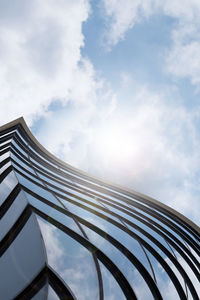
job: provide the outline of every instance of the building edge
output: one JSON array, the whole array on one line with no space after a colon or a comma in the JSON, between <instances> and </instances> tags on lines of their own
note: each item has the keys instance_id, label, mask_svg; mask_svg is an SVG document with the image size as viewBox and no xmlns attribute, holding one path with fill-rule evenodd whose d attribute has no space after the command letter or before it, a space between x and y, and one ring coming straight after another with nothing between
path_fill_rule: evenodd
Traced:
<instances>
[{"instance_id":1,"label":"building edge","mask_svg":"<svg viewBox=\"0 0 200 300\"><path fill-rule=\"evenodd\" d=\"M191 227L200 234L200 227L195 223L188 218L171 207L151 197L141 193L137 192L132 189L126 187L98 177L94 176L75 167L74 167L60 159L50 152L43 146L40 143L35 137L32 133L25 121L23 117L20 117L16 119L1 126L0 127L0 132L15 126L20 125L21 125L29 137L39 148L39 149L52 159L58 163L63 165L67 168L71 170L73 172L78 173L84 177L85 178L100 185L103 185L109 188L115 189L118 192L123 193L134 198L139 200L140 199L146 200L146 201L159 206L164 209L173 214Z\"/></svg>"}]
</instances>

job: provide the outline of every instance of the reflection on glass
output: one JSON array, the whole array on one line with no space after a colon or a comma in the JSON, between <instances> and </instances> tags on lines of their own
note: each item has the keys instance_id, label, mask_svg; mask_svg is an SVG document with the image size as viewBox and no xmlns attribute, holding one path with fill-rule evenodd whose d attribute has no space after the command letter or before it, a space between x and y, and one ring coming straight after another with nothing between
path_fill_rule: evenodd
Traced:
<instances>
[{"instance_id":1,"label":"reflection on glass","mask_svg":"<svg viewBox=\"0 0 200 300\"><path fill-rule=\"evenodd\" d=\"M11 167L11 162L6 163L2 168L1 166L0 172L0 176L10 165Z\"/></svg>"},{"instance_id":2,"label":"reflection on glass","mask_svg":"<svg viewBox=\"0 0 200 300\"><path fill-rule=\"evenodd\" d=\"M45 300L47 296L48 290L48 285L46 285L41 289L40 290L35 296L30 299L32 300Z\"/></svg>"},{"instance_id":3,"label":"reflection on glass","mask_svg":"<svg viewBox=\"0 0 200 300\"><path fill-rule=\"evenodd\" d=\"M15 132L16 130L15 128L14 130L10 130L10 131L3 134L0 134L1 139L3 137L5 137L10 134Z\"/></svg>"},{"instance_id":4,"label":"reflection on glass","mask_svg":"<svg viewBox=\"0 0 200 300\"><path fill-rule=\"evenodd\" d=\"M39 222L45 243L47 251L49 265L53 268L66 283L78 299L83 300L94 299L98 299L99 291L97 275L96 269L93 260L91 253L80 244L76 241L60 230L54 226L39 218Z\"/></svg>"},{"instance_id":5,"label":"reflection on glass","mask_svg":"<svg viewBox=\"0 0 200 300\"><path fill-rule=\"evenodd\" d=\"M32 182L31 179L32 181L33 179L33 185L35 181L36 185L38 183L39 185L43 185L42 181L40 181L34 172L32 174L28 174L24 171L20 171L20 168L17 166L15 166L15 170L17 173L17 175L20 179L20 176L24 178L26 180L28 179L24 176L28 176L29 180L30 178L30 182ZM20 172L24 175L22 175L18 172ZM21 179L22 181L22 178Z\"/></svg>"},{"instance_id":6,"label":"reflection on glass","mask_svg":"<svg viewBox=\"0 0 200 300\"><path fill-rule=\"evenodd\" d=\"M19 155L22 154L26 157L28 157L27 153L25 152L24 151L13 139L12 144L12 146L13 144L16 149L15 150Z\"/></svg>"},{"instance_id":7,"label":"reflection on glass","mask_svg":"<svg viewBox=\"0 0 200 300\"><path fill-rule=\"evenodd\" d=\"M48 286L48 296L47 300L59 300L60 299L55 292L51 287L52 286Z\"/></svg>"},{"instance_id":8,"label":"reflection on glass","mask_svg":"<svg viewBox=\"0 0 200 300\"><path fill-rule=\"evenodd\" d=\"M52 217L66 226L70 228L80 234L80 230L77 225L71 217L69 217L62 213L58 211L54 208L44 203L31 195L27 193L26 194L27 198L30 204L36 208L43 212L49 216Z\"/></svg>"},{"instance_id":9,"label":"reflection on glass","mask_svg":"<svg viewBox=\"0 0 200 300\"><path fill-rule=\"evenodd\" d=\"M126 299L120 287L113 276L112 275L104 265L100 262L99 261L101 271L102 273L103 284L104 298L106 300L116 300L121 299L119 300L124 300Z\"/></svg>"},{"instance_id":10,"label":"reflection on glass","mask_svg":"<svg viewBox=\"0 0 200 300\"><path fill-rule=\"evenodd\" d=\"M12 141L10 140L12 139L9 139L5 141L0 143L1 145L1 147L6 144Z\"/></svg>"},{"instance_id":11,"label":"reflection on glass","mask_svg":"<svg viewBox=\"0 0 200 300\"><path fill-rule=\"evenodd\" d=\"M31 163L34 167L35 168L36 168L39 173L41 171L48 174L49 172L50 174L50 175L54 177L55 175L62 178L56 171L54 173L53 171L49 169L45 166L41 164L40 164L36 161L31 158L30 159Z\"/></svg>"},{"instance_id":12,"label":"reflection on glass","mask_svg":"<svg viewBox=\"0 0 200 300\"><path fill-rule=\"evenodd\" d=\"M0 282L1 300L7 300L14 299L24 288L28 286L41 270L44 267L46 258L44 250L38 225L34 216L32 214L26 223L12 243L6 251L1 257L0 262Z\"/></svg>"},{"instance_id":13,"label":"reflection on glass","mask_svg":"<svg viewBox=\"0 0 200 300\"><path fill-rule=\"evenodd\" d=\"M171 299L180 299L177 292L175 287L168 275L164 269L151 253L147 250L146 251L151 260L154 270L157 280L157 284L162 296L164 297L162 298L168 300ZM167 259L165 256L165 261L167 261ZM177 272L174 273L177 275Z\"/></svg>"},{"instance_id":14,"label":"reflection on glass","mask_svg":"<svg viewBox=\"0 0 200 300\"><path fill-rule=\"evenodd\" d=\"M42 197L45 198L53 203L54 203L59 206L60 204L51 193L35 184L22 176L20 174L16 173L16 174L18 178L20 183L32 191L35 192Z\"/></svg>"},{"instance_id":15,"label":"reflection on glass","mask_svg":"<svg viewBox=\"0 0 200 300\"><path fill-rule=\"evenodd\" d=\"M32 167L31 169L27 164L23 163L26 162L25 160L20 158L20 159L12 153L11 152L11 157L14 161L20 165L20 167L22 167L26 170L27 170L32 173L35 174L33 171ZM24 171L25 170L21 171L24 172Z\"/></svg>"},{"instance_id":16,"label":"reflection on glass","mask_svg":"<svg viewBox=\"0 0 200 300\"><path fill-rule=\"evenodd\" d=\"M74 213L95 225L103 230L108 233L126 247L144 264L147 269L151 272L151 270L148 262L145 255L138 242L128 234L117 227L106 221L106 218L104 219L92 214L92 213L73 204L62 200L66 205L70 211ZM117 219L118 223L120 223L120 219L121 218ZM112 215L108 216L113 219L114 219ZM88 231L87 227L85 230ZM103 212L104 214L105 216L105 212ZM95 210L97 211L96 207ZM123 223L120 224L124 225ZM91 234L91 232L88 233Z\"/></svg>"},{"instance_id":17,"label":"reflection on glass","mask_svg":"<svg viewBox=\"0 0 200 300\"><path fill-rule=\"evenodd\" d=\"M27 204L26 198L25 198L23 193L21 191L18 196L17 196L15 200L9 208L6 213L0 221L0 229L1 227L0 234L0 240L4 239L3 238L14 224L17 220L25 208Z\"/></svg>"},{"instance_id":18,"label":"reflection on glass","mask_svg":"<svg viewBox=\"0 0 200 300\"><path fill-rule=\"evenodd\" d=\"M141 275L136 268L129 260L126 256L105 239L106 238L106 234L110 229L105 226L104 224L105 228L105 238L104 238L100 236L90 229L84 226L83 227L89 238L92 243L94 244L111 259L120 270L125 276L134 290L136 294L140 296L139 299L144 300L149 299L147 300L153 299L153 298L149 289L149 288ZM97 221L95 216L94 222L90 221L99 227L102 228L100 224L99 220ZM136 257L140 254L136 252L141 250L136 248L134 252L133 252Z\"/></svg>"},{"instance_id":19,"label":"reflection on glass","mask_svg":"<svg viewBox=\"0 0 200 300\"><path fill-rule=\"evenodd\" d=\"M10 152L9 151L0 156L0 162L2 162L2 161L10 156Z\"/></svg>"},{"instance_id":20,"label":"reflection on glass","mask_svg":"<svg viewBox=\"0 0 200 300\"><path fill-rule=\"evenodd\" d=\"M22 136L20 132L18 130L17 132L17 136L16 137L20 142L21 143L24 145L25 148L27 146L27 142L25 140ZM18 137L19 135L19 139ZM21 142L20 140L21 138Z\"/></svg>"},{"instance_id":21,"label":"reflection on glass","mask_svg":"<svg viewBox=\"0 0 200 300\"><path fill-rule=\"evenodd\" d=\"M199 281L196 276L195 274L189 265L181 255L174 249L173 250L178 261L183 268L186 272L190 279L193 285L196 290L198 295L200 295L200 286ZM181 274L178 272L177 271L175 267L168 258L167 261L170 266L176 275L183 288L185 291L185 293L187 293L185 285L185 282ZM188 290L188 291L190 295L189 287ZM189 299L192 299L192 297L190 298L189 296Z\"/></svg>"},{"instance_id":22,"label":"reflection on glass","mask_svg":"<svg viewBox=\"0 0 200 300\"><path fill-rule=\"evenodd\" d=\"M5 200L11 192L15 186L16 186L18 182L16 177L13 171L11 171L1 183L0 186L0 205L2 205Z\"/></svg>"}]
</instances>

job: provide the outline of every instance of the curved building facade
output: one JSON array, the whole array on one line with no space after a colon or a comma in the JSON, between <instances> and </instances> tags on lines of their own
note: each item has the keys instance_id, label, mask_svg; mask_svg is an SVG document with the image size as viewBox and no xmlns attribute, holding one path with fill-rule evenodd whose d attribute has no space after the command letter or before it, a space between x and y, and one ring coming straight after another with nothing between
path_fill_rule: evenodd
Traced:
<instances>
[{"instance_id":1,"label":"curved building facade","mask_svg":"<svg viewBox=\"0 0 200 300\"><path fill-rule=\"evenodd\" d=\"M30 132L24 120L21 118L0 127L0 281L0 299L6 300L15 299L53 300L62 299L92 300L155 299L199 299L200 291L200 246L200 228L182 215L165 205L151 198L114 184L93 177L59 160L42 147Z\"/></svg>"}]
</instances>

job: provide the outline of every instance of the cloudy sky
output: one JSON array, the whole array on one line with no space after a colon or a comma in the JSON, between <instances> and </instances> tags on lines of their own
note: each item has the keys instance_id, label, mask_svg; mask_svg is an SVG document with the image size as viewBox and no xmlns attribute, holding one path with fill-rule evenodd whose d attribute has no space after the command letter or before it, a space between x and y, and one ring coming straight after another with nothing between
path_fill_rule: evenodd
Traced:
<instances>
[{"instance_id":1,"label":"cloudy sky","mask_svg":"<svg viewBox=\"0 0 200 300\"><path fill-rule=\"evenodd\" d=\"M199 101L200 87L200 0L92 0L30 0L0 0L0 123L3 124L23 115L33 133L46 148L70 164L92 174L129 187L153 197L175 208L199 224L200 192L200 107Z\"/></svg>"}]
</instances>

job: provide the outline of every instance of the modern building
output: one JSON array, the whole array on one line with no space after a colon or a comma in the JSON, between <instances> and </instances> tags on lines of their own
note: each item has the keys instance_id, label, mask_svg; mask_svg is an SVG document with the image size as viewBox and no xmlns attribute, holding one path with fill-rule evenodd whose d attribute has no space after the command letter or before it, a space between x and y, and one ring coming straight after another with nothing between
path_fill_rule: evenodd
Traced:
<instances>
[{"instance_id":1,"label":"modern building","mask_svg":"<svg viewBox=\"0 0 200 300\"><path fill-rule=\"evenodd\" d=\"M199 299L200 291L200 246L200 230L198 226L173 209L149 197L122 187L96 178L68 165L51 154L39 144L28 128L25 121L21 118L0 127L0 299L4 300L19 299L46 299L50 300L63 299L94 300L153 299Z\"/></svg>"}]
</instances>

